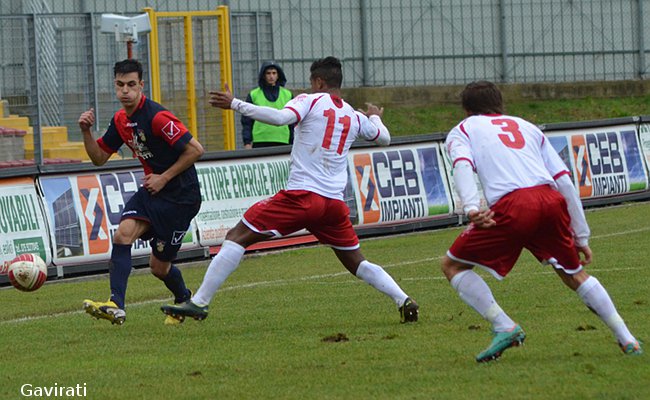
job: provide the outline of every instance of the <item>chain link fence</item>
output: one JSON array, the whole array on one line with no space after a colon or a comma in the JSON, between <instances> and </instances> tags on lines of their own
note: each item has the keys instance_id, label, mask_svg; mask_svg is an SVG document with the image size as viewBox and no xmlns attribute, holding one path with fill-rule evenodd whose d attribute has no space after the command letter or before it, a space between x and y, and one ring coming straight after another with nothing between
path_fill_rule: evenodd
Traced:
<instances>
[{"instance_id":1,"label":"chain link fence","mask_svg":"<svg viewBox=\"0 0 650 400\"><path fill-rule=\"evenodd\" d=\"M0 124L26 131L24 155L13 158L35 159L39 164L47 159L78 161L86 158L77 121L80 114L91 107L97 112L97 128L101 130L107 126L113 114L120 106L114 94L112 69L115 60L127 58L126 44L115 42L114 35L97 35L100 15L87 14L34 14L8 17L0 16L0 24L3 34L0 43L4 57L0 65L0 76L1 98L9 104L10 118L0 118ZM141 57L147 58L147 43L146 38L136 46Z\"/></svg>"},{"instance_id":2,"label":"chain link fence","mask_svg":"<svg viewBox=\"0 0 650 400\"><path fill-rule=\"evenodd\" d=\"M209 90L220 87L219 59L217 42L218 28L216 17L196 17L192 18L194 65L194 76L196 96L198 132L192 132L207 150L214 151L223 149L224 135L220 115L208 104ZM182 17L166 17L158 19L161 98L161 103L187 124L189 113L187 98L188 89L186 76L187 70L184 51L185 45L184 22Z\"/></svg>"},{"instance_id":3,"label":"chain link fence","mask_svg":"<svg viewBox=\"0 0 650 400\"><path fill-rule=\"evenodd\" d=\"M303 1L238 0L230 3L233 73L233 91L240 98L256 85L260 64L272 58L285 70L290 90L309 88L309 67L314 60L331 54L342 59L344 66L344 87L381 86L456 85L479 79L513 83L627 80L647 78L649 32L645 22L650 16L647 0L593 1L557 0L453 0L398 2L386 0L333 1L329 2ZM193 9L213 10L223 2L204 0L173 1L113 0L86 2L67 0L0 0L0 50L0 98L8 104L9 113L26 119L36 135L26 141L24 158L44 159L57 158L49 147L82 140L76 122L80 113L91 107L96 109L98 130L102 131L120 105L114 95L112 67L115 62L127 57L126 45L115 41L114 35L99 34L100 12L136 14L146 6L169 11ZM213 20L193 17L196 93L198 101L206 105L198 110L199 126L211 135L200 139L209 151L222 150L223 138L215 126L219 124L207 102L207 92L219 86L216 24ZM169 19L160 25L160 74L162 103L183 120L187 112L185 67L183 63L183 28L180 20ZM134 51L145 67L145 82L150 84L148 35L142 35ZM80 158L85 152L72 149L68 149L69 158Z\"/></svg>"},{"instance_id":4,"label":"chain link fence","mask_svg":"<svg viewBox=\"0 0 650 400\"><path fill-rule=\"evenodd\" d=\"M538 82L559 82L642 79L647 77L650 30L645 26L650 17L650 6L646 0L596 0L586 1L564 0L451 0L398 2L387 0L331 1L326 3L294 0L275 2L260 0L240 0L232 3L232 13L267 11L272 15L273 57L285 67L290 84L295 87L308 87L308 68L312 60L328 55L337 56L344 61L344 85L349 87L368 86L405 86L462 84L478 79L517 83Z\"/></svg>"}]
</instances>

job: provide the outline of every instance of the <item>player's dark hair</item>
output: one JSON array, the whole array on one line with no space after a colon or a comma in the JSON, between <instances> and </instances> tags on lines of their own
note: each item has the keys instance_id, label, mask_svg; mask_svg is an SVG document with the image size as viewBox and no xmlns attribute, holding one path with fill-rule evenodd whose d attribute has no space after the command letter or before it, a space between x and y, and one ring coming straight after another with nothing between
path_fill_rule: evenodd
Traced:
<instances>
[{"instance_id":1,"label":"player's dark hair","mask_svg":"<svg viewBox=\"0 0 650 400\"><path fill-rule=\"evenodd\" d=\"M129 74L127 73L137 72L139 80L142 80L143 73L143 69L142 64L138 61L134 59L126 59L115 63L114 68L114 78L118 75Z\"/></svg>"},{"instance_id":2,"label":"player's dark hair","mask_svg":"<svg viewBox=\"0 0 650 400\"><path fill-rule=\"evenodd\" d=\"M332 56L328 56L328 57L314 61L310 68L311 76L310 74L310 79L321 78L329 88L340 88L342 83L342 66L340 61L336 58Z\"/></svg>"},{"instance_id":3,"label":"player's dark hair","mask_svg":"<svg viewBox=\"0 0 650 400\"><path fill-rule=\"evenodd\" d=\"M485 114L503 114L503 101L501 92L494 83L487 81L477 81L468 84L461 93L462 106L470 115Z\"/></svg>"}]
</instances>

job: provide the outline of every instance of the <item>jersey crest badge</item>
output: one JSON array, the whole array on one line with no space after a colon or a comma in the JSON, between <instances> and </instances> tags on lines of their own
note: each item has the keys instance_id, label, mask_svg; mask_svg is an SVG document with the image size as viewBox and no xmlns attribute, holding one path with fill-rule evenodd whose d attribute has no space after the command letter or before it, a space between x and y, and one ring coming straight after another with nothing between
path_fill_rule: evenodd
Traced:
<instances>
[{"instance_id":1,"label":"jersey crest badge","mask_svg":"<svg viewBox=\"0 0 650 400\"><path fill-rule=\"evenodd\" d=\"M158 239L156 243L156 248L159 253L161 253L164 251L165 247L165 242L159 239Z\"/></svg>"},{"instance_id":2,"label":"jersey crest badge","mask_svg":"<svg viewBox=\"0 0 650 400\"><path fill-rule=\"evenodd\" d=\"M186 232L184 231L174 231L172 236L172 240L171 244L173 245L177 245L182 243L183 237L184 237Z\"/></svg>"},{"instance_id":3,"label":"jersey crest badge","mask_svg":"<svg viewBox=\"0 0 650 400\"><path fill-rule=\"evenodd\" d=\"M179 128L175 125L173 121L169 121L162 129L162 132L170 138L170 139L173 138L180 133L180 128Z\"/></svg>"}]
</instances>

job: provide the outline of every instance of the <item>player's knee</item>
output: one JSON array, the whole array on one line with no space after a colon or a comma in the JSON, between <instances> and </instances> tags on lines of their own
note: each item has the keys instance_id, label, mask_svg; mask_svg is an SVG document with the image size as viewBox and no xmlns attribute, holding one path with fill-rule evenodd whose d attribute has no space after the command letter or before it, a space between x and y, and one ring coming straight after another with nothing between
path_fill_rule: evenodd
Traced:
<instances>
[{"instance_id":1,"label":"player's knee","mask_svg":"<svg viewBox=\"0 0 650 400\"><path fill-rule=\"evenodd\" d=\"M589 275L583 270L582 270L574 274L569 274L565 273L561 274L562 281L564 282L566 286L575 291L588 279L590 275Z\"/></svg>"},{"instance_id":2,"label":"player's knee","mask_svg":"<svg viewBox=\"0 0 650 400\"><path fill-rule=\"evenodd\" d=\"M240 221L237 225L229 230L226 235L225 240L231 241L236 243L245 248L255 243L269 239L273 236L267 235L253 231Z\"/></svg>"},{"instance_id":3,"label":"player's knee","mask_svg":"<svg viewBox=\"0 0 650 400\"><path fill-rule=\"evenodd\" d=\"M170 264L168 263L164 263L150 262L149 266L150 268L150 272L155 276L160 279L164 279L167 275L169 272Z\"/></svg>"},{"instance_id":4,"label":"player's knee","mask_svg":"<svg viewBox=\"0 0 650 400\"><path fill-rule=\"evenodd\" d=\"M118 229L114 234L112 239L113 243L118 244L132 244L132 241L130 241L130 237L122 231Z\"/></svg>"},{"instance_id":5,"label":"player's knee","mask_svg":"<svg viewBox=\"0 0 650 400\"><path fill-rule=\"evenodd\" d=\"M247 226L240 221L235 226L228 230L226 234L225 239L231 241L241 244L246 235L251 230Z\"/></svg>"},{"instance_id":6,"label":"player's knee","mask_svg":"<svg viewBox=\"0 0 650 400\"><path fill-rule=\"evenodd\" d=\"M235 228L232 228L226 232L225 240L236 242L238 238L238 236L234 229Z\"/></svg>"},{"instance_id":7,"label":"player's knee","mask_svg":"<svg viewBox=\"0 0 650 400\"><path fill-rule=\"evenodd\" d=\"M162 274L160 269L150 265L150 272L155 276L160 279L164 279L166 275L167 274Z\"/></svg>"},{"instance_id":8,"label":"player's knee","mask_svg":"<svg viewBox=\"0 0 650 400\"><path fill-rule=\"evenodd\" d=\"M441 264L440 263L441 270L444 274L445 273L451 269L451 262L452 260L446 255L442 257Z\"/></svg>"},{"instance_id":9,"label":"player's knee","mask_svg":"<svg viewBox=\"0 0 650 400\"><path fill-rule=\"evenodd\" d=\"M441 271L449 281L456 273L460 272L459 263L453 260L446 255L441 259Z\"/></svg>"}]
</instances>

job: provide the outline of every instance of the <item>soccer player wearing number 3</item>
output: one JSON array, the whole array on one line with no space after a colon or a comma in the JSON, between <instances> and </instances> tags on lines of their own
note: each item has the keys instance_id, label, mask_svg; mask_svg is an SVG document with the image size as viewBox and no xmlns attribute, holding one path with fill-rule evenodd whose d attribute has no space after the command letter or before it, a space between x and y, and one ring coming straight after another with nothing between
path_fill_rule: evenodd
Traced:
<instances>
[{"instance_id":1,"label":"soccer player wearing number 3","mask_svg":"<svg viewBox=\"0 0 650 400\"><path fill-rule=\"evenodd\" d=\"M220 251L211 262L200 287L194 296L184 304L161 306L162 312L178 318L188 316L200 320L207 317L207 307L220 286L238 266L248 246L275 236L284 236L304 228L311 232L320 242L331 247L338 258L348 271L388 296L394 301L400 313L401 322L418 321L418 306L381 267L366 260L359 249L359 241L350 221L348 208L342 199L347 180L347 156L350 147L357 137L383 145L390 144L390 133L380 120L383 110L369 103L367 111L356 111L340 98L342 75L341 62L332 56L314 62L310 69L312 94L302 94L288 102L282 110L253 105L234 98L227 87L225 92L211 92L210 102L213 106L237 111L256 120L277 126L296 124L287 189L255 204L248 209L235 227L229 230Z\"/></svg>"},{"instance_id":2,"label":"soccer player wearing number 3","mask_svg":"<svg viewBox=\"0 0 650 400\"><path fill-rule=\"evenodd\" d=\"M453 178L470 225L454 242L442 262L442 270L461 299L492 324L494 336L489 346L475 358L479 362L489 361L499 357L507 348L521 344L525 338L525 332L498 305L485 281L471 269L476 265L484 269L500 280L510 272L523 248L527 248L541 263L551 265L564 283L576 292L585 304L612 330L625 354L642 354L642 349L621 318L607 292L597 279L586 273L583 267L591 262L592 254L588 244L590 233L581 203L569 176L567 168L544 135L536 126L518 117L503 115L503 101L499 89L491 82L481 81L468 84L461 94L463 107L468 117L450 131L445 143L453 168ZM480 211L478 191L473 176L474 171L478 174L489 209Z\"/></svg>"}]
</instances>

